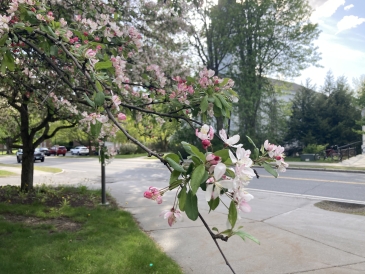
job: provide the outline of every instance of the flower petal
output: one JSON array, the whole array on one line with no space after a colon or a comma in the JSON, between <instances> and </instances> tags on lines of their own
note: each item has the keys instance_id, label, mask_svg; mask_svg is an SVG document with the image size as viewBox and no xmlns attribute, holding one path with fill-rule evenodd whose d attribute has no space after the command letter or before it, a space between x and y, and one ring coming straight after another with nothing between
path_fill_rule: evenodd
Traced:
<instances>
[{"instance_id":1,"label":"flower petal","mask_svg":"<svg viewBox=\"0 0 365 274\"><path fill-rule=\"evenodd\" d=\"M213 187L215 185L211 184L208 184L206 187L206 191L205 195L206 197L206 201L210 201L212 197Z\"/></svg>"},{"instance_id":2,"label":"flower petal","mask_svg":"<svg viewBox=\"0 0 365 274\"><path fill-rule=\"evenodd\" d=\"M231 151L232 150L227 150L229 151L229 155L232 162L234 165L237 161L237 159ZM238 149L236 152L237 154Z\"/></svg>"},{"instance_id":3,"label":"flower petal","mask_svg":"<svg viewBox=\"0 0 365 274\"><path fill-rule=\"evenodd\" d=\"M230 145L236 144L240 139L240 136L239 135L236 135L232 136L232 137L228 139L226 143Z\"/></svg>"},{"instance_id":4,"label":"flower petal","mask_svg":"<svg viewBox=\"0 0 365 274\"><path fill-rule=\"evenodd\" d=\"M215 166L214 171L214 177L216 181L220 179L226 171L226 165L222 163L219 163Z\"/></svg>"}]
</instances>

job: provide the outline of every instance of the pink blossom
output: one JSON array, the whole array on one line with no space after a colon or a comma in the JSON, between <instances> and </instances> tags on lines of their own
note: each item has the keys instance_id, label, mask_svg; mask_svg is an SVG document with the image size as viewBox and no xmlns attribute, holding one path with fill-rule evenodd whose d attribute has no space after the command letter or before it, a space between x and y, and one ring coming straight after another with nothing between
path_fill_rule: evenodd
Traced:
<instances>
[{"instance_id":1,"label":"pink blossom","mask_svg":"<svg viewBox=\"0 0 365 274\"><path fill-rule=\"evenodd\" d=\"M203 149L207 149L211 144L211 142L207 139L203 140L202 139L202 143Z\"/></svg>"},{"instance_id":2,"label":"pink blossom","mask_svg":"<svg viewBox=\"0 0 365 274\"><path fill-rule=\"evenodd\" d=\"M95 57L97 52L95 50L90 49L86 50L86 51L84 55L86 58L91 58Z\"/></svg>"},{"instance_id":3,"label":"pink blossom","mask_svg":"<svg viewBox=\"0 0 365 274\"><path fill-rule=\"evenodd\" d=\"M212 126L209 126L205 124L200 128L200 132L197 128L196 131L196 135L199 139L204 140L212 140L214 136L214 130Z\"/></svg>"},{"instance_id":4,"label":"pink blossom","mask_svg":"<svg viewBox=\"0 0 365 274\"><path fill-rule=\"evenodd\" d=\"M144 192L144 197L148 199L154 200L159 204L163 203L162 202L162 198L159 190L155 187L150 186L148 190Z\"/></svg>"},{"instance_id":5,"label":"pink blossom","mask_svg":"<svg viewBox=\"0 0 365 274\"><path fill-rule=\"evenodd\" d=\"M180 210L172 208L171 210L165 210L159 215L162 216L169 221L168 222L168 223L170 227L175 223L178 221L182 221L182 215L180 211Z\"/></svg>"},{"instance_id":6,"label":"pink blossom","mask_svg":"<svg viewBox=\"0 0 365 274\"><path fill-rule=\"evenodd\" d=\"M117 119L121 121L126 120L127 117L126 116L124 113L119 113L117 117L119 118Z\"/></svg>"}]
</instances>

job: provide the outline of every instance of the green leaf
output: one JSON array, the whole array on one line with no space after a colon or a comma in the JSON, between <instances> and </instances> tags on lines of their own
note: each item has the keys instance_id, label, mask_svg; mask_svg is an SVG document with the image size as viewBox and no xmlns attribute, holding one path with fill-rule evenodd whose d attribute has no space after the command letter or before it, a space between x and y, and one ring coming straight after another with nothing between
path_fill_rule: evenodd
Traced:
<instances>
[{"instance_id":1,"label":"green leaf","mask_svg":"<svg viewBox=\"0 0 365 274\"><path fill-rule=\"evenodd\" d=\"M95 94L94 101L96 106L103 106L103 105L105 101L105 94L102 92L98 92ZM95 82L98 83L100 82Z\"/></svg>"},{"instance_id":2,"label":"green leaf","mask_svg":"<svg viewBox=\"0 0 365 274\"><path fill-rule=\"evenodd\" d=\"M222 109L222 104L220 100L219 101L219 97L218 99L215 95L214 97L215 101L214 99L214 104L220 109Z\"/></svg>"},{"instance_id":3,"label":"green leaf","mask_svg":"<svg viewBox=\"0 0 365 274\"><path fill-rule=\"evenodd\" d=\"M185 171L182 166L177 163L172 159L168 157L165 157L166 160L174 170L178 171L182 173L185 173Z\"/></svg>"},{"instance_id":4,"label":"green leaf","mask_svg":"<svg viewBox=\"0 0 365 274\"><path fill-rule=\"evenodd\" d=\"M192 174L190 183L191 189L194 195L196 193L205 176L206 170L205 171L205 166L202 164L195 168Z\"/></svg>"},{"instance_id":5,"label":"green leaf","mask_svg":"<svg viewBox=\"0 0 365 274\"><path fill-rule=\"evenodd\" d=\"M169 183L170 185L177 180L178 180L179 176L180 176L181 172L175 170L171 172L170 180Z\"/></svg>"},{"instance_id":6,"label":"green leaf","mask_svg":"<svg viewBox=\"0 0 365 274\"><path fill-rule=\"evenodd\" d=\"M200 108L202 112L206 112L208 107L208 99L207 94L202 100L200 106Z\"/></svg>"},{"instance_id":7,"label":"green leaf","mask_svg":"<svg viewBox=\"0 0 365 274\"><path fill-rule=\"evenodd\" d=\"M25 24L21 22L15 24L14 23L13 28L24 28L25 26Z\"/></svg>"},{"instance_id":8,"label":"green leaf","mask_svg":"<svg viewBox=\"0 0 365 274\"><path fill-rule=\"evenodd\" d=\"M222 104L226 110L230 110L232 109L232 105L226 101L226 99L221 94L217 93L216 95L220 100Z\"/></svg>"},{"instance_id":9,"label":"green leaf","mask_svg":"<svg viewBox=\"0 0 365 274\"><path fill-rule=\"evenodd\" d=\"M233 178L235 178L235 173L231 170L227 168L225 174L230 177Z\"/></svg>"},{"instance_id":10,"label":"green leaf","mask_svg":"<svg viewBox=\"0 0 365 274\"><path fill-rule=\"evenodd\" d=\"M228 82L229 80L229 78L223 78L223 81L218 85L221 87L225 86Z\"/></svg>"},{"instance_id":11,"label":"green leaf","mask_svg":"<svg viewBox=\"0 0 365 274\"><path fill-rule=\"evenodd\" d=\"M103 92L103 88L100 82L98 81L96 81L95 84L96 87L99 92Z\"/></svg>"},{"instance_id":12,"label":"green leaf","mask_svg":"<svg viewBox=\"0 0 365 274\"><path fill-rule=\"evenodd\" d=\"M112 62L108 60L109 61L101 62L97 62L94 67L96 71L97 70L107 69L111 67L112 67Z\"/></svg>"},{"instance_id":13,"label":"green leaf","mask_svg":"<svg viewBox=\"0 0 365 274\"><path fill-rule=\"evenodd\" d=\"M180 190L179 195L179 208L181 211L185 211L186 199L187 199L186 186L185 186Z\"/></svg>"},{"instance_id":14,"label":"green leaf","mask_svg":"<svg viewBox=\"0 0 365 274\"><path fill-rule=\"evenodd\" d=\"M254 237L251 235L243 231L238 230L240 231L235 231L233 234L238 236L242 238L244 241L247 238L253 241L258 244L260 244L259 240Z\"/></svg>"},{"instance_id":15,"label":"green leaf","mask_svg":"<svg viewBox=\"0 0 365 274\"><path fill-rule=\"evenodd\" d=\"M169 153L171 154L167 154L164 158L166 159L167 157L172 159L173 160L177 163L179 164L180 163L180 159L178 155L174 153Z\"/></svg>"},{"instance_id":16,"label":"green leaf","mask_svg":"<svg viewBox=\"0 0 365 274\"><path fill-rule=\"evenodd\" d=\"M213 227L212 230L218 232L219 234L219 230L215 227Z\"/></svg>"},{"instance_id":17,"label":"green leaf","mask_svg":"<svg viewBox=\"0 0 365 274\"><path fill-rule=\"evenodd\" d=\"M186 152L191 155L198 157L202 163L205 163L205 156L198 148L193 145L190 144L186 142L181 142Z\"/></svg>"},{"instance_id":18,"label":"green leaf","mask_svg":"<svg viewBox=\"0 0 365 274\"><path fill-rule=\"evenodd\" d=\"M272 175L276 178L278 177L278 174L276 170L271 167L272 166L267 163L263 163L263 165L266 171Z\"/></svg>"},{"instance_id":19,"label":"green leaf","mask_svg":"<svg viewBox=\"0 0 365 274\"><path fill-rule=\"evenodd\" d=\"M84 98L90 106L95 107L95 103L91 100L90 99L85 93Z\"/></svg>"},{"instance_id":20,"label":"green leaf","mask_svg":"<svg viewBox=\"0 0 365 274\"><path fill-rule=\"evenodd\" d=\"M237 220L237 209L235 204L234 201L231 201L229 209L228 219L230 224L231 224L231 225L233 229Z\"/></svg>"},{"instance_id":21,"label":"green leaf","mask_svg":"<svg viewBox=\"0 0 365 274\"><path fill-rule=\"evenodd\" d=\"M197 196L193 194L191 190L189 190L189 192L187 194L186 202L184 207L186 215L188 216L188 218L194 221L197 219L199 214L197 200Z\"/></svg>"},{"instance_id":22,"label":"green leaf","mask_svg":"<svg viewBox=\"0 0 365 274\"><path fill-rule=\"evenodd\" d=\"M98 135L99 137L99 135L101 131L102 123L101 123L98 121L97 120L95 124L92 124L91 122L90 127L90 131L92 136L96 138Z\"/></svg>"},{"instance_id":23,"label":"green leaf","mask_svg":"<svg viewBox=\"0 0 365 274\"><path fill-rule=\"evenodd\" d=\"M254 160L258 159L259 155L259 150L256 146L254 149L254 151L252 157L253 161Z\"/></svg>"},{"instance_id":24,"label":"green leaf","mask_svg":"<svg viewBox=\"0 0 365 274\"><path fill-rule=\"evenodd\" d=\"M252 139L248 136L246 136L249 142L256 148L256 146Z\"/></svg>"},{"instance_id":25,"label":"green leaf","mask_svg":"<svg viewBox=\"0 0 365 274\"><path fill-rule=\"evenodd\" d=\"M1 37L0 38L0 46L2 46L6 43L5 42L8 38L8 34L6 33Z\"/></svg>"},{"instance_id":26,"label":"green leaf","mask_svg":"<svg viewBox=\"0 0 365 274\"><path fill-rule=\"evenodd\" d=\"M58 51L58 47L56 45L52 45L50 48L50 55L54 55L53 56L57 55Z\"/></svg>"},{"instance_id":27,"label":"green leaf","mask_svg":"<svg viewBox=\"0 0 365 274\"><path fill-rule=\"evenodd\" d=\"M193 164L195 163L190 163L190 164L186 172L187 175L191 174L193 170L195 165Z\"/></svg>"},{"instance_id":28,"label":"green leaf","mask_svg":"<svg viewBox=\"0 0 365 274\"><path fill-rule=\"evenodd\" d=\"M194 165L199 166L201 163L201 161L198 157L194 156L189 156L189 158L193 161Z\"/></svg>"},{"instance_id":29,"label":"green leaf","mask_svg":"<svg viewBox=\"0 0 365 274\"><path fill-rule=\"evenodd\" d=\"M11 51L6 51L6 53L5 53L3 61L7 67L10 71L14 71L15 69L15 62L13 57L11 53L9 52Z\"/></svg>"},{"instance_id":30,"label":"green leaf","mask_svg":"<svg viewBox=\"0 0 365 274\"><path fill-rule=\"evenodd\" d=\"M220 202L220 198L218 197L213 200L212 198L208 203L210 207L209 213L211 210L215 210L218 206Z\"/></svg>"}]
</instances>

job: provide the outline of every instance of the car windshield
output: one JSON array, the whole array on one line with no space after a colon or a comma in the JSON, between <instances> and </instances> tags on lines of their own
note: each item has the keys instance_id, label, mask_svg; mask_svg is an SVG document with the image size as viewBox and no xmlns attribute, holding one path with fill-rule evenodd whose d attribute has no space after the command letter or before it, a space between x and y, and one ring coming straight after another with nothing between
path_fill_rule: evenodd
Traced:
<instances>
[{"instance_id":1,"label":"car windshield","mask_svg":"<svg viewBox=\"0 0 365 274\"><path fill-rule=\"evenodd\" d=\"M40 150L41 149L37 148L36 147L35 152L40 152Z\"/></svg>"}]
</instances>

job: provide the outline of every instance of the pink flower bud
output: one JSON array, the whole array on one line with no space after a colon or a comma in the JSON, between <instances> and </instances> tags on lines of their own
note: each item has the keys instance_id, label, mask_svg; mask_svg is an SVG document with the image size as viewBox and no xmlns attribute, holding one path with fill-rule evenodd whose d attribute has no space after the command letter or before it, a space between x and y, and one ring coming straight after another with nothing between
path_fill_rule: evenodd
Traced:
<instances>
[{"instance_id":1,"label":"pink flower bud","mask_svg":"<svg viewBox=\"0 0 365 274\"><path fill-rule=\"evenodd\" d=\"M149 191L145 191L144 193L144 197L150 199L152 198L153 194Z\"/></svg>"},{"instance_id":2,"label":"pink flower bud","mask_svg":"<svg viewBox=\"0 0 365 274\"><path fill-rule=\"evenodd\" d=\"M211 145L210 141L207 139L206 140L202 140L202 144L204 149L205 149Z\"/></svg>"},{"instance_id":3,"label":"pink flower bud","mask_svg":"<svg viewBox=\"0 0 365 274\"><path fill-rule=\"evenodd\" d=\"M125 114L121 113L119 113L118 116L118 120L122 121L125 120L127 119L125 118L127 118Z\"/></svg>"}]
</instances>

